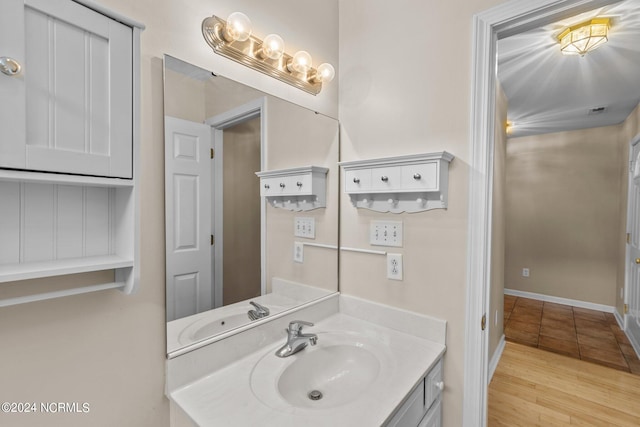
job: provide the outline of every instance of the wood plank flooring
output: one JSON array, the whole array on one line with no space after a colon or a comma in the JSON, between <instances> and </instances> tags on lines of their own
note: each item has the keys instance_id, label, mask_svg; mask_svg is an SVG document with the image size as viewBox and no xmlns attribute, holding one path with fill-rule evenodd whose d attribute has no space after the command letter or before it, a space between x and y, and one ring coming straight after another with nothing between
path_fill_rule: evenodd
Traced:
<instances>
[{"instance_id":1,"label":"wood plank flooring","mask_svg":"<svg viewBox=\"0 0 640 427\"><path fill-rule=\"evenodd\" d=\"M489 387L489 396L488 425L492 427L501 426L515 427L520 426L640 426L640 376L532 347L508 341Z\"/></svg>"}]
</instances>

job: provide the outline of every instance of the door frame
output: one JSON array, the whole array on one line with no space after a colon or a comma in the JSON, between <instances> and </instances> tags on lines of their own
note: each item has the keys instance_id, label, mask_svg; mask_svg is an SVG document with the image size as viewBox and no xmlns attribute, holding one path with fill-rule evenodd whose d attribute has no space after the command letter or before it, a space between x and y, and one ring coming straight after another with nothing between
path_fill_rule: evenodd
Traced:
<instances>
[{"instance_id":1,"label":"door frame","mask_svg":"<svg viewBox=\"0 0 640 427\"><path fill-rule=\"evenodd\" d=\"M262 97L207 119L205 123L212 127L214 155L213 191L214 207L212 218L212 228L215 239L213 256L214 260L213 265L213 308L222 307L223 299L223 244L224 240L222 223L223 213L223 207L222 198L217 196L223 194L223 130L253 118L260 117L260 169L265 171L267 162L267 97ZM260 239L261 251L261 294L264 295L266 291L266 205L263 200L261 204L260 223L261 235Z\"/></svg>"},{"instance_id":2,"label":"door frame","mask_svg":"<svg viewBox=\"0 0 640 427\"><path fill-rule=\"evenodd\" d=\"M464 373L463 426L486 426L487 418L488 369L488 330L481 330L481 318L488 313L490 300L491 254L492 185L494 149L495 111L496 106L495 93L497 65L497 40L609 4L615 3L620 0L511 0L473 16L472 43L472 54L469 171L469 204L467 266Z\"/></svg>"},{"instance_id":3,"label":"door frame","mask_svg":"<svg viewBox=\"0 0 640 427\"><path fill-rule=\"evenodd\" d=\"M634 169L637 167L636 160L633 155L634 148L640 143L640 134L633 137L629 142L629 169L628 174L627 209L626 213L627 217L626 226L627 233L630 233L632 229L631 224L632 218L631 211L632 207L631 204L632 194L634 190ZM629 304L631 275L631 268L633 268L633 263L631 262L630 245L627 243L625 250L625 279L623 301L625 305ZM640 356L640 344L632 334L628 332L630 317L628 313L623 313L622 318L616 309L615 315L618 322L622 324L624 331L636 353Z\"/></svg>"}]
</instances>

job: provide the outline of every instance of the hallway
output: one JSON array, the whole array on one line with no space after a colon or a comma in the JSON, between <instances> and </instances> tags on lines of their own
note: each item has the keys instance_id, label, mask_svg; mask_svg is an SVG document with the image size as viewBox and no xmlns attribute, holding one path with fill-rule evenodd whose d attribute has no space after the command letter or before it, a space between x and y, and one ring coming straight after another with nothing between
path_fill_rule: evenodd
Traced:
<instances>
[{"instance_id":1,"label":"hallway","mask_svg":"<svg viewBox=\"0 0 640 427\"><path fill-rule=\"evenodd\" d=\"M507 340L599 364L623 371L640 375L640 362L625 334L619 327L613 314L519 297L504 295L504 312L505 336Z\"/></svg>"}]
</instances>

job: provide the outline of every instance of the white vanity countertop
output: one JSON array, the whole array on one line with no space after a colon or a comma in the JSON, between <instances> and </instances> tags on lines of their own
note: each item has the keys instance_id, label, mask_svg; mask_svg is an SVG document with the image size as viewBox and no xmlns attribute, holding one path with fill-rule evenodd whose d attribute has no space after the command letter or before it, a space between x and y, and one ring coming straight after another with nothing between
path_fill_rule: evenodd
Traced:
<instances>
[{"instance_id":1,"label":"white vanity countertop","mask_svg":"<svg viewBox=\"0 0 640 427\"><path fill-rule=\"evenodd\" d=\"M445 351L444 345L368 322L342 313L337 313L319 322L313 327L307 328L305 332L319 334L318 346L308 348L288 358L292 360L306 351L312 351L321 344L323 334L332 332L353 334L371 342L375 341L384 351L385 366L379 379L372 384L362 396L345 405L338 405L324 409L293 407L277 396L268 399L258 398L252 388L252 371L263 358L276 357L273 352L285 342L284 332L281 341L267 346L207 376L174 391L169 395L198 426L247 426L251 425L323 427L327 426L382 425L424 375L430 370ZM273 380L273 393L277 394L275 380Z\"/></svg>"}]
</instances>

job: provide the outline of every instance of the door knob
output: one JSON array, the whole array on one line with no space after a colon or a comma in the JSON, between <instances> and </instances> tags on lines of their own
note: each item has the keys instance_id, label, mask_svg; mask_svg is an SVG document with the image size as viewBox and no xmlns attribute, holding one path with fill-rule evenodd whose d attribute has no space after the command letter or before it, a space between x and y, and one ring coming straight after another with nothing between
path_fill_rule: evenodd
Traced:
<instances>
[{"instance_id":1,"label":"door knob","mask_svg":"<svg viewBox=\"0 0 640 427\"><path fill-rule=\"evenodd\" d=\"M19 74L21 70L21 65L15 60L9 57L2 56L0 59L0 71L8 76L13 76Z\"/></svg>"},{"instance_id":2,"label":"door knob","mask_svg":"<svg viewBox=\"0 0 640 427\"><path fill-rule=\"evenodd\" d=\"M640 264L640 258L636 258L635 261L636 264Z\"/></svg>"}]
</instances>

